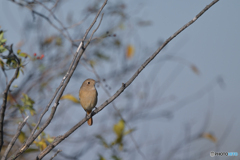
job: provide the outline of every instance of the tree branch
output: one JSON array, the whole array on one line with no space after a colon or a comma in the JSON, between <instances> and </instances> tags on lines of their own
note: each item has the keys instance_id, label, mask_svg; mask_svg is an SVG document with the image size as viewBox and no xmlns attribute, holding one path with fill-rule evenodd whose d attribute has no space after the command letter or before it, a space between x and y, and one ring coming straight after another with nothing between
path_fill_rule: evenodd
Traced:
<instances>
[{"instance_id":1,"label":"tree branch","mask_svg":"<svg viewBox=\"0 0 240 160\"><path fill-rule=\"evenodd\" d=\"M8 93L10 89L11 85L15 79L16 79L19 72L20 66L19 67L20 63L20 62L17 56L13 53L12 46L11 44L9 51L11 53L8 55L13 55L16 60L18 65L17 67L14 75L8 84L4 92L3 97L3 102L1 107L0 118L0 151L1 151L3 144L3 130L4 120L5 112L7 104L7 99Z\"/></svg>"},{"instance_id":2,"label":"tree branch","mask_svg":"<svg viewBox=\"0 0 240 160\"><path fill-rule=\"evenodd\" d=\"M34 128L26 143L12 156L11 155L11 159L15 159L22 154L25 150L29 148L29 147L33 142L42 132L50 123L53 118L57 108L59 104L59 101L61 97L75 70L78 64L81 57L88 45L89 45L90 41L84 46L84 44L83 44L88 34L92 28L104 7L107 3L107 0L105 0L104 4L102 6L99 10L95 18L90 26L86 31L81 43L80 44L76 52L69 68L66 74L63 78L61 83L57 89L56 89L55 93L44 111L41 115L41 116L37 124ZM56 96L56 99L51 111L51 112L48 118L41 128L38 130L36 134L34 134L41 121L43 117L50 107L51 104L55 98ZM50 152L50 149L49 152L48 152L41 156L39 157L38 155L37 159L42 159L46 154ZM93 32L94 33L96 32L96 28ZM98 25L97 29L99 27Z\"/></svg>"},{"instance_id":3,"label":"tree branch","mask_svg":"<svg viewBox=\"0 0 240 160\"><path fill-rule=\"evenodd\" d=\"M61 152L61 151L63 151L58 149L56 153L55 152L54 156L52 156L50 160L54 160L52 159L57 156L57 154Z\"/></svg>"},{"instance_id":4,"label":"tree branch","mask_svg":"<svg viewBox=\"0 0 240 160\"><path fill-rule=\"evenodd\" d=\"M214 0L208 5L199 13L190 21L181 28L171 36L154 52L140 67L135 73L126 83L122 83L122 87L111 97L107 100L99 107L93 111L91 116L87 116L84 118L78 123L63 135L61 136L59 136L38 155L37 159L41 159L48 153L56 146L60 143L77 129L90 118L90 117L95 115L103 109L110 103L118 97L134 80L145 67L150 63L165 46L175 37L192 24L204 13L217 2L220 0ZM84 36L85 38L87 37L85 36Z\"/></svg>"},{"instance_id":5,"label":"tree branch","mask_svg":"<svg viewBox=\"0 0 240 160\"><path fill-rule=\"evenodd\" d=\"M20 134L23 127L26 123L28 118L30 117L28 116L22 121L24 122L19 123L19 125L16 133L9 144L6 150L5 151L5 152L1 160L5 160L6 159L8 154L15 143L15 142Z\"/></svg>"}]
</instances>

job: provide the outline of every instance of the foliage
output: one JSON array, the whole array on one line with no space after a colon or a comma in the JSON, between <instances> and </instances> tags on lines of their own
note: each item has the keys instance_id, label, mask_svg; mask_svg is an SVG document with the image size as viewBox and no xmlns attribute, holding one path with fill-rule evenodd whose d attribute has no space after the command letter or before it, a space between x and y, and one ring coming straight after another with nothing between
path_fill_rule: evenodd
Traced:
<instances>
[{"instance_id":1,"label":"foliage","mask_svg":"<svg viewBox=\"0 0 240 160\"><path fill-rule=\"evenodd\" d=\"M136 129L130 129L126 131L125 127L125 123L124 120L120 119L116 124L115 123L113 127L113 131L116 137L112 142L108 143L107 140L100 135L96 135L96 138L99 139L103 147L110 150L111 151L113 151L112 154L111 158L115 160L121 160L120 156L119 158L118 156L114 150L116 146L120 152L123 151L124 147L124 145L127 145L126 141L124 141L124 137L133 132ZM102 156L104 155L99 154L99 159L106 159Z\"/></svg>"}]
</instances>

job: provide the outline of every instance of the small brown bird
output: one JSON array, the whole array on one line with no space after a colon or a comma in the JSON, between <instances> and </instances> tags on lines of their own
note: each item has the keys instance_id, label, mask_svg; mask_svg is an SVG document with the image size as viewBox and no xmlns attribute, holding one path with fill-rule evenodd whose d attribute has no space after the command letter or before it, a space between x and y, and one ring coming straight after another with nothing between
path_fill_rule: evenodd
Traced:
<instances>
[{"instance_id":1,"label":"small brown bird","mask_svg":"<svg viewBox=\"0 0 240 160\"><path fill-rule=\"evenodd\" d=\"M79 95L80 103L84 110L86 111L87 115L91 114L93 108L96 106L97 102L97 98L98 94L96 89L95 86L95 80L91 79L86 79L82 84L82 85L79 91ZM88 121L88 125L91 126L93 123L92 116Z\"/></svg>"}]
</instances>

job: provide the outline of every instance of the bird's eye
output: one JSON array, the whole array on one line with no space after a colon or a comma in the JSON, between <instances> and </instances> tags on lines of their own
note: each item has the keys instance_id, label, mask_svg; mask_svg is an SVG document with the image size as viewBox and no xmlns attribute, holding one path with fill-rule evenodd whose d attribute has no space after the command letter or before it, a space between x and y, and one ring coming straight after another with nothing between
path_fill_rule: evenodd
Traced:
<instances>
[{"instance_id":1,"label":"bird's eye","mask_svg":"<svg viewBox=\"0 0 240 160\"><path fill-rule=\"evenodd\" d=\"M87 83L90 84L90 82Z\"/></svg>"}]
</instances>

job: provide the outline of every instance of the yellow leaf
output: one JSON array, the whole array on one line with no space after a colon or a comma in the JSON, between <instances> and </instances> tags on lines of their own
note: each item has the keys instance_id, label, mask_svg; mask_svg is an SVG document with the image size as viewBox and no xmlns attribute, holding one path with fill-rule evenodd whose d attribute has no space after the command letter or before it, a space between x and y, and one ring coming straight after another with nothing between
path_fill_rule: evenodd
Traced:
<instances>
[{"instance_id":1,"label":"yellow leaf","mask_svg":"<svg viewBox=\"0 0 240 160\"><path fill-rule=\"evenodd\" d=\"M45 149L47 146L46 142L43 140L39 142L38 143L38 144L40 148L41 151Z\"/></svg>"},{"instance_id":2,"label":"yellow leaf","mask_svg":"<svg viewBox=\"0 0 240 160\"><path fill-rule=\"evenodd\" d=\"M113 130L115 132L118 137L120 137L123 133L125 125L125 122L122 120L121 120L116 124L114 125Z\"/></svg>"},{"instance_id":3,"label":"yellow leaf","mask_svg":"<svg viewBox=\"0 0 240 160\"><path fill-rule=\"evenodd\" d=\"M126 51L126 56L129 60L130 59L134 56L135 49L133 45L128 45Z\"/></svg>"},{"instance_id":4,"label":"yellow leaf","mask_svg":"<svg viewBox=\"0 0 240 160\"><path fill-rule=\"evenodd\" d=\"M48 134L46 140L48 141L46 142L52 143L54 141L54 137L50 137Z\"/></svg>"},{"instance_id":5,"label":"yellow leaf","mask_svg":"<svg viewBox=\"0 0 240 160\"><path fill-rule=\"evenodd\" d=\"M31 56L26 53L23 52L18 55L21 57L26 57L24 58L29 57L31 58Z\"/></svg>"},{"instance_id":6,"label":"yellow leaf","mask_svg":"<svg viewBox=\"0 0 240 160\"><path fill-rule=\"evenodd\" d=\"M217 138L213 135L210 133L204 133L203 132L202 137L207 139L215 143L217 142Z\"/></svg>"},{"instance_id":7,"label":"yellow leaf","mask_svg":"<svg viewBox=\"0 0 240 160\"><path fill-rule=\"evenodd\" d=\"M3 68L4 67L4 63L2 59L0 57L0 67Z\"/></svg>"},{"instance_id":8,"label":"yellow leaf","mask_svg":"<svg viewBox=\"0 0 240 160\"><path fill-rule=\"evenodd\" d=\"M192 63L191 67L192 71L198 75L200 74L200 72L198 68L194 65Z\"/></svg>"},{"instance_id":9,"label":"yellow leaf","mask_svg":"<svg viewBox=\"0 0 240 160\"><path fill-rule=\"evenodd\" d=\"M58 46L61 46L62 45L62 41L61 37L57 37L56 40L55 44Z\"/></svg>"},{"instance_id":10,"label":"yellow leaf","mask_svg":"<svg viewBox=\"0 0 240 160\"><path fill-rule=\"evenodd\" d=\"M132 133L134 130L135 132L135 129L131 129L129 130L125 132L124 131L124 135L126 135Z\"/></svg>"},{"instance_id":11,"label":"yellow leaf","mask_svg":"<svg viewBox=\"0 0 240 160\"><path fill-rule=\"evenodd\" d=\"M7 99L7 101L11 103L12 104L16 103L15 102L15 98L10 94L8 94Z\"/></svg>"},{"instance_id":12,"label":"yellow leaf","mask_svg":"<svg viewBox=\"0 0 240 160\"><path fill-rule=\"evenodd\" d=\"M122 22L119 26L120 29L124 30L125 28L124 24Z\"/></svg>"},{"instance_id":13,"label":"yellow leaf","mask_svg":"<svg viewBox=\"0 0 240 160\"><path fill-rule=\"evenodd\" d=\"M89 63L91 66L92 67L94 67L96 63L96 61L92 60L90 60Z\"/></svg>"},{"instance_id":14,"label":"yellow leaf","mask_svg":"<svg viewBox=\"0 0 240 160\"><path fill-rule=\"evenodd\" d=\"M17 51L17 53L18 55L21 51L19 48Z\"/></svg>"},{"instance_id":15,"label":"yellow leaf","mask_svg":"<svg viewBox=\"0 0 240 160\"><path fill-rule=\"evenodd\" d=\"M23 153L25 153L38 152L39 150L40 149L29 148Z\"/></svg>"},{"instance_id":16,"label":"yellow leaf","mask_svg":"<svg viewBox=\"0 0 240 160\"><path fill-rule=\"evenodd\" d=\"M23 143L24 142L26 138L25 133L21 131L19 137L18 138L21 143Z\"/></svg>"},{"instance_id":17,"label":"yellow leaf","mask_svg":"<svg viewBox=\"0 0 240 160\"><path fill-rule=\"evenodd\" d=\"M75 103L79 103L79 100L77 98L70 94L65 94L67 95L63 95L61 98L61 100L66 99L71 101Z\"/></svg>"}]
</instances>

